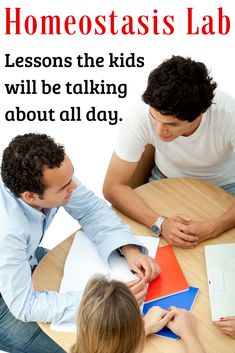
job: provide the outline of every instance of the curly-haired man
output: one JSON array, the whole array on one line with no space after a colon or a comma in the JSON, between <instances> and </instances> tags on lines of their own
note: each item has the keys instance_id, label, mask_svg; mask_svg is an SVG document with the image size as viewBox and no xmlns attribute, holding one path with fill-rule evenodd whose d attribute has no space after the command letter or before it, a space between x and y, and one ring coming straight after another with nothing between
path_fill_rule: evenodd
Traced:
<instances>
[{"instance_id":1,"label":"curly-haired man","mask_svg":"<svg viewBox=\"0 0 235 353\"><path fill-rule=\"evenodd\" d=\"M218 235L235 225L235 207L231 208L228 212L216 219L206 222L196 222L184 215L165 218L149 207L127 184L135 170L146 145L151 143L155 148L155 164L150 180L165 178L189 177L205 180L218 185L231 194L235 196L235 100L228 95L216 89L216 84L210 76L206 67L203 63L179 56L173 56L151 72L149 76L147 88L142 96L143 101L133 108L122 127L114 154L111 160L104 184L104 195L115 207L131 217L151 228L156 235L162 234L170 243L180 247L191 248L197 245L201 241Z\"/></svg>"},{"instance_id":2,"label":"curly-haired man","mask_svg":"<svg viewBox=\"0 0 235 353\"><path fill-rule=\"evenodd\" d=\"M75 320L81 292L69 292L61 294L54 292L38 292L33 289L31 275L34 268L47 251L39 245L46 231L61 205L68 213L79 222L90 239L95 243L100 253L106 261L111 253L122 246L122 252L131 268L138 273L141 279L127 283L139 302L142 301L146 293L146 283L157 276L159 269L155 261L142 253L141 245L132 235L128 226L123 225L109 206L90 191L74 176L74 168L62 145L56 144L54 140L45 134L28 134L15 136L3 153L0 182L0 211L1 215L0 236L0 348L5 351L27 353L42 353L65 352L58 345L42 332L36 322L63 322Z\"/></svg>"}]
</instances>

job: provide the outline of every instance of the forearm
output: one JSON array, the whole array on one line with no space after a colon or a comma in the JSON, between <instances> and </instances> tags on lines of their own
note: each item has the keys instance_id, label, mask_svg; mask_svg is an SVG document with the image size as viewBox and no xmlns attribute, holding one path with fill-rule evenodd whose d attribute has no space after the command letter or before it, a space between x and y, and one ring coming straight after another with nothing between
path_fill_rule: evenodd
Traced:
<instances>
[{"instance_id":1,"label":"forearm","mask_svg":"<svg viewBox=\"0 0 235 353\"><path fill-rule=\"evenodd\" d=\"M115 208L119 210L126 215L135 220L147 226L147 227L151 227L156 220L159 214L149 207L145 202L132 188L127 185L119 185L112 188L108 195L106 194L106 198L110 201Z\"/></svg>"},{"instance_id":2,"label":"forearm","mask_svg":"<svg viewBox=\"0 0 235 353\"><path fill-rule=\"evenodd\" d=\"M233 205L229 210L222 215L223 216L218 217L212 221L214 225L214 236L217 236L222 233L230 229L235 226L235 205Z\"/></svg>"},{"instance_id":3,"label":"forearm","mask_svg":"<svg viewBox=\"0 0 235 353\"><path fill-rule=\"evenodd\" d=\"M73 217L78 220L79 223L88 237L97 247L98 251L105 261L107 261L111 253L118 248L128 244L134 244L138 246L141 246L140 242L134 237L129 226L122 223L120 219L106 202L97 197L93 193L80 183L79 186L70 199L69 203L65 207L66 211Z\"/></svg>"},{"instance_id":4,"label":"forearm","mask_svg":"<svg viewBox=\"0 0 235 353\"><path fill-rule=\"evenodd\" d=\"M185 347L187 353L205 353L205 351L202 346L197 336L195 335L189 335L191 336L187 336L183 338L182 337Z\"/></svg>"},{"instance_id":5,"label":"forearm","mask_svg":"<svg viewBox=\"0 0 235 353\"><path fill-rule=\"evenodd\" d=\"M27 261L19 257L19 249L16 249L16 253L8 259L12 258L5 265L1 263L0 269L1 271L1 276L0 285L2 296L11 313L18 319L22 321L29 322L35 321L44 323L48 322L69 321L74 320L75 322L77 309L81 298L82 292L75 292L59 293L51 291L34 291L31 280L31 269ZM1 256L3 258L2 253Z\"/></svg>"},{"instance_id":6,"label":"forearm","mask_svg":"<svg viewBox=\"0 0 235 353\"><path fill-rule=\"evenodd\" d=\"M190 234L194 234L199 236L199 241L201 242L207 239L214 238L216 237L235 226L235 205L234 205L227 211L222 215L216 218L210 220L204 221L194 221L188 224L186 231L186 233Z\"/></svg>"}]
</instances>

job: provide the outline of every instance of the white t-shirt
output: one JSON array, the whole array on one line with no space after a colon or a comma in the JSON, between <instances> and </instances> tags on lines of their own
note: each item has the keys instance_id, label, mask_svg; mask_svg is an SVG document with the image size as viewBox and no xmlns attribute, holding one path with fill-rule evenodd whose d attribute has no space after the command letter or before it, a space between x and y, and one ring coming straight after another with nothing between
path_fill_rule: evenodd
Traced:
<instances>
[{"instance_id":1,"label":"white t-shirt","mask_svg":"<svg viewBox=\"0 0 235 353\"><path fill-rule=\"evenodd\" d=\"M150 143L155 146L156 150L155 157L155 163L162 173L168 177L176 178L180 177L204 179L210 182L221 186L235 182L235 99L228 95L216 89L216 94L213 101L215 103L203 114L201 122L196 131L191 135L186 137L181 136L172 141L168 142L161 141L156 132L149 113L149 106L141 102L134 107L127 118L124 122L120 131L115 152L122 159L131 162L135 162L139 160L144 150L146 144Z\"/></svg>"}]
</instances>

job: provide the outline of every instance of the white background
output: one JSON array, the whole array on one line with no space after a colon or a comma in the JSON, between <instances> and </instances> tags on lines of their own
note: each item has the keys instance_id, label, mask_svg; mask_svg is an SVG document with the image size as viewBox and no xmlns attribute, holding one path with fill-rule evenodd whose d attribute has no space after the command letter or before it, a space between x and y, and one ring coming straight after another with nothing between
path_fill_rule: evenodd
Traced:
<instances>
[{"instance_id":1,"label":"white background","mask_svg":"<svg viewBox=\"0 0 235 353\"><path fill-rule=\"evenodd\" d=\"M87 122L84 118L81 122L62 122L58 120L54 122L5 122L5 112L18 106L25 110L46 110L53 108L56 112L75 106L80 106L83 112L87 111L91 106L95 106L97 110L118 110L120 118L125 119L125 113L140 97L145 88L149 72L172 54L186 56L205 63L218 83L220 88L232 94L234 90L234 70L235 56L234 52L235 36L235 4L230 0L166 0L162 1L126 0L111 1L107 0L66 1L44 0L38 1L2 0L0 10L0 36L1 40L0 75L1 79L0 92L1 101L0 116L1 131L0 148L0 153L14 135L29 132L45 132L66 146L67 152L73 160L76 173L83 182L102 197L102 184L108 163L115 145L116 136L121 123L112 126L106 121ZM93 20L96 15L109 15L113 9L119 17L116 26L120 28L122 15L130 15L135 19L141 15L153 16L153 9L158 9L158 23L159 35L153 35L151 29L149 34L143 36L118 34L114 36L107 33L100 36L91 35L84 36L78 32L72 36L64 34L51 36L47 35L40 35L40 16L47 15L60 15L62 24L65 16L72 15L78 20L82 15L89 15ZM64 91L64 84L69 81L74 83L83 82L84 79L92 79L97 82L103 79L108 83L124 83L128 85L126 99L119 98L115 95L67 95ZM73 58L73 66L69 68L5 68L5 53L10 54L12 64L17 57L56 56L64 57L69 56ZM77 228L77 224L72 221L62 211L49 231L46 244L50 247L69 234ZM108 55L111 51L115 56L123 53L126 58L133 52L136 57L143 56L145 64L143 68L108 68ZM37 80L38 95L7 95L4 83L19 83L25 79ZM213 16L213 23L214 35L187 35L187 7L193 7L193 31L199 26L199 32L203 24L203 16L208 15ZM14 18L14 7L21 7L21 35L14 35L14 26L12 25L12 35L5 35L5 7L10 7ZM104 56L105 68L77 68L76 63L76 56L86 52L92 57ZM229 16L231 23L231 28L229 34L221 36L218 32L218 7L223 7L224 14ZM40 95L40 84L43 79L52 84L60 83L62 87L62 95ZM24 33L24 19L31 14L38 20L38 33L30 36ZM167 15L173 15L175 32L171 35L163 35L163 17Z\"/></svg>"},{"instance_id":2,"label":"white background","mask_svg":"<svg viewBox=\"0 0 235 353\"><path fill-rule=\"evenodd\" d=\"M1 0L0 11L0 41L1 45L0 62L0 129L1 133L0 146L0 152L8 144L9 140L17 134L28 132L45 132L66 146L67 152L73 160L76 173L85 184L99 195L102 195L102 183L110 156L115 145L116 134L122 123L112 126L105 122L48 122L5 122L5 112L19 106L25 110L46 110L52 108L56 110L67 109L71 106L79 106L85 111L91 106L95 106L99 110L119 110L119 117L125 118L125 111L139 99L146 86L147 79L149 72L172 54L190 56L196 60L203 61L211 71L220 88L232 94L234 90L235 36L235 6L232 0L166 0L162 1L142 0L99 0L73 1L43 0L37 1ZM74 15L77 19L84 15L89 15L92 19L97 15L109 15L113 9L120 18L125 15L135 16L146 15L152 16L154 8L158 10L159 32L163 31L163 16L168 15L174 15L174 21L175 33L169 36L148 34L144 36L132 35L124 36L120 34L114 36L106 34L101 36L88 35L84 36L78 33L73 36L63 34L59 36L25 35L5 35L5 7L20 7L22 16L21 21L22 29L25 16L32 15L39 19L43 15L60 15L62 20L65 16ZM4 83L16 83L27 79L35 79L39 82L43 79L51 83L79 82L85 79L93 79L98 82L103 78L106 82L123 83L128 83L128 94L125 99L121 99L114 95L87 96L83 95L25 95L7 95L5 90ZM107 68L77 68L75 59L78 54L83 55L84 51L93 57L103 56L107 64L108 53L113 52L116 56L123 52L127 58L133 52L137 56L144 56L145 64L143 68ZM72 68L32 68L28 69L20 68L5 68L5 53L10 53L13 63L17 56L62 56L72 56L74 64ZM52 247L64 237L77 229L77 224L61 211L48 233L45 243L48 247ZM204 24L202 17L210 14L214 20L213 26L216 33L212 35L187 35L187 7L194 7L193 26L200 27ZM230 33L225 36L218 34L218 7L223 7L224 13L230 17L231 23Z\"/></svg>"}]
</instances>

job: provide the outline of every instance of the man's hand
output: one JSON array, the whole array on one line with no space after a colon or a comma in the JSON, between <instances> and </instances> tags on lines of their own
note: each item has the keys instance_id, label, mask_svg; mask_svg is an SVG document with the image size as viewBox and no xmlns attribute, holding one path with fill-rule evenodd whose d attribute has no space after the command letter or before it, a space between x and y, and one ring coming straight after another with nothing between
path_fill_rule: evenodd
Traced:
<instances>
[{"instance_id":1,"label":"man's hand","mask_svg":"<svg viewBox=\"0 0 235 353\"><path fill-rule=\"evenodd\" d=\"M126 259L128 264L129 268L136 273L139 278L145 278L147 282L150 282L160 274L160 268L156 261L151 257L146 255L142 254L140 250L137 246L133 245L127 245L122 247L122 252Z\"/></svg>"},{"instance_id":2,"label":"man's hand","mask_svg":"<svg viewBox=\"0 0 235 353\"><path fill-rule=\"evenodd\" d=\"M207 239L213 238L217 236L218 235L216 227L216 223L213 221L193 221L188 225L187 232L192 235L198 236L199 242L201 242Z\"/></svg>"},{"instance_id":3,"label":"man's hand","mask_svg":"<svg viewBox=\"0 0 235 353\"><path fill-rule=\"evenodd\" d=\"M219 320L214 322L214 324L222 330L225 334L229 335L233 338L235 339L235 316L231 316L229 317L222 318Z\"/></svg>"},{"instance_id":4,"label":"man's hand","mask_svg":"<svg viewBox=\"0 0 235 353\"><path fill-rule=\"evenodd\" d=\"M190 235L192 236L196 236L198 237L198 241L199 243L207 239L213 238L217 236L219 234L216 220L208 221L193 221L183 215L177 215L173 217L176 222L180 222L185 224L185 232Z\"/></svg>"},{"instance_id":5,"label":"man's hand","mask_svg":"<svg viewBox=\"0 0 235 353\"><path fill-rule=\"evenodd\" d=\"M179 247L186 248L193 248L197 245L199 241L199 237L198 234L191 234L189 231L189 227L192 222L192 221L189 217L185 215L180 214L168 218L163 222L162 227L162 234L165 239L171 244Z\"/></svg>"},{"instance_id":6,"label":"man's hand","mask_svg":"<svg viewBox=\"0 0 235 353\"><path fill-rule=\"evenodd\" d=\"M137 301L140 306L143 303L147 293L147 289L148 287L147 283L146 278L141 278L143 279L137 279L126 283L127 287L131 290Z\"/></svg>"}]
</instances>

